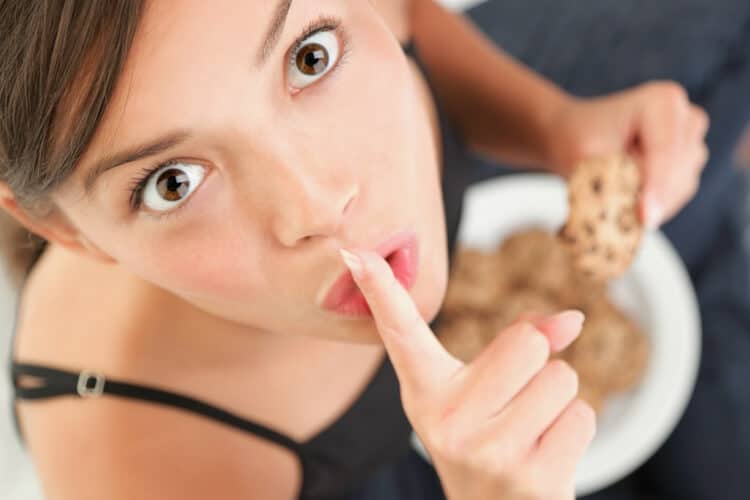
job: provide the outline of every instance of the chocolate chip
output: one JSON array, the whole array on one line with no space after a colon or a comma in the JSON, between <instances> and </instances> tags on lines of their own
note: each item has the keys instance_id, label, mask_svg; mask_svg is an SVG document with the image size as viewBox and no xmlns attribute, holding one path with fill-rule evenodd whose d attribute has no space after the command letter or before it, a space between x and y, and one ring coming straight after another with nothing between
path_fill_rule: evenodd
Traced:
<instances>
[{"instance_id":1,"label":"chocolate chip","mask_svg":"<svg viewBox=\"0 0 750 500\"><path fill-rule=\"evenodd\" d=\"M558 233L558 237L560 237L563 241L573 245L576 243L577 239L569 232L569 227L568 229L567 225L562 227Z\"/></svg>"},{"instance_id":2,"label":"chocolate chip","mask_svg":"<svg viewBox=\"0 0 750 500\"><path fill-rule=\"evenodd\" d=\"M586 232L589 236L595 236L596 231L593 225L589 223L585 223L584 226L584 228Z\"/></svg>"},{"instance_id":3,"label":"chocolate chip","mask_svg":"<svg viewBox=\"0 0 750 500\"><path fill-rule=\"evenodd\" d=\"M593 191L597 194L601 194L602 188L602 182L601 178L596 177L592 182L592 187Z\"/></svg>"}]
</instances>

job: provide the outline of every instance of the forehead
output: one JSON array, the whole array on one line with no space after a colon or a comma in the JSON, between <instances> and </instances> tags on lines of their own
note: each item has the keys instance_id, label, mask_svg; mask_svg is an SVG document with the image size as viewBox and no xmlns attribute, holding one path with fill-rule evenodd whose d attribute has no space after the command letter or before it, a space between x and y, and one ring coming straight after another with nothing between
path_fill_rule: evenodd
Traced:
<instances>
[{"instance_id":1,"label":"forehead","mask_svg":"<svg viewBox=\"0 0 750 500\"><path fill-rule=\"evenodd\" d=\"M252 87L262 85L269 72L261 72L256 65L256 55L280 4L279 0L175 0L147 1L139 27L106 113L81 162L80 178L95 160L134 144L143 143L169 130L211 126L212 122L223 120L222 111L234 108L254 109L253 99L259 99L260 91L253 92ZM277 51L286 50L283 44L289 37L290 28L311 17L313 9L319 13L322 4L330 5L337 2L296 0L290 12ZM270 60L271 64L278 63L278 57Z\"/></svg>"},{"instance_id":2,"label":"forehead","mask_svg":"<svg viewBox=\"0 0 750 500\"><path fill-rule=\"evenodd\" d=\"M194 0L164 1L147 1L143 16L112 99L102 129L116 120L128 122L127 118L138 117L155 104L164 109L174 100L191 97L180 92L189 86L179 84L186 81L198 89L201 83L207 83L220 69L223 74L233 67L237 68L241 64L227 65L228 61L246 61L260 36L261 25L265 22L274 3L269 0L213 0L209 2ZM163 91L170 88L172 93ZM118 135L124 132L120 128Z\"/></svg>"}]
</instances>

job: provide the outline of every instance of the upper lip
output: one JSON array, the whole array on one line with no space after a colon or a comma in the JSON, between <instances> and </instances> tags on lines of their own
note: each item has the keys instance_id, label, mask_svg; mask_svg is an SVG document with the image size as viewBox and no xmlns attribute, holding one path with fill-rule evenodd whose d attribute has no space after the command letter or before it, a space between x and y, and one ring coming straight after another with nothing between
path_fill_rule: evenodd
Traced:
<instances>
[{"instance_id":1,"label":"upper lip","mask_svg":"<svg viewBox=\"0 0 750 500\"><path fill-rule=\"evenodd\" d=\"M322 303L323 307L330 308L335 307L342 303L356 288L356 286L349 270L345 270L333 283L327 290ZM371 250L385 259L394 252L405 245L409 239L414 237L414 232L409 230L402 230L390 236Z\"/></svg>"}]
</instances>

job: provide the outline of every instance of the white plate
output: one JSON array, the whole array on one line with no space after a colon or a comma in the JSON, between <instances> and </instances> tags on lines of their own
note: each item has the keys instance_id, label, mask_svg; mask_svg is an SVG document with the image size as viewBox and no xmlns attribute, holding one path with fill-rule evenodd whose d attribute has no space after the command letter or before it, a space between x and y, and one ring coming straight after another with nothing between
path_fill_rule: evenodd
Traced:
<instances>
[{"instance_id":1,"label":"white plate","mask_svg":"<svg viewBox=\"0 0 750 500\"><path fill-rule=\"evenodd\" d=\"M659 231L645 234L642 245L631 269L609 287L612 300L630 314L645 330L650 337L652 350L647 370L642 383L634 390L610 401L600 416L597 434L579 467L576 479L577 495L593 493L621 479L649 458L667 438L683 413L694 387L700 356L700 318L694 291L684 266L668 240ZM543 174L524 174L494 178L475 185L466 193L465 210L458 237L461 244L489 250L494 248L508 235L520 229L533 226L557 230L567 217L567 194L564 182L557 177ZM414 433L411 444L426 458L430 458Z\"/></svg>"}]
</instances>

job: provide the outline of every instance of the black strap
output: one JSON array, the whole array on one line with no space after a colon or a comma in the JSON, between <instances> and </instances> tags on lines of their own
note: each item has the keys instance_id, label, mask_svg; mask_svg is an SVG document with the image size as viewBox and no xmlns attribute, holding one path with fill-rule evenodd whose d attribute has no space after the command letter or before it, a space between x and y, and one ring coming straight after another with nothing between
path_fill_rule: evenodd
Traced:
<instances>
[{"instance_id":1,"label":"black strap","mask_svg":"<svg viewBox=\"0 0 750 500\"><path fill-rule=\"evenodd\" d=\"M12 362L12 377L16 398L23 400L36 400L67 396L75 396L83 398L99 397L105 394L130 399L141 400L183 409L206 417L218 422L260 437L287 448L301 457L301 445L294 440L274 430L243 418L217 407L190 397L158 389L105 378L102 374L85 371L77 373L40 365ZM19 380L22 375L37 378L41 384L30 387L21 386Z\"/></svg>"}]
</instances>

